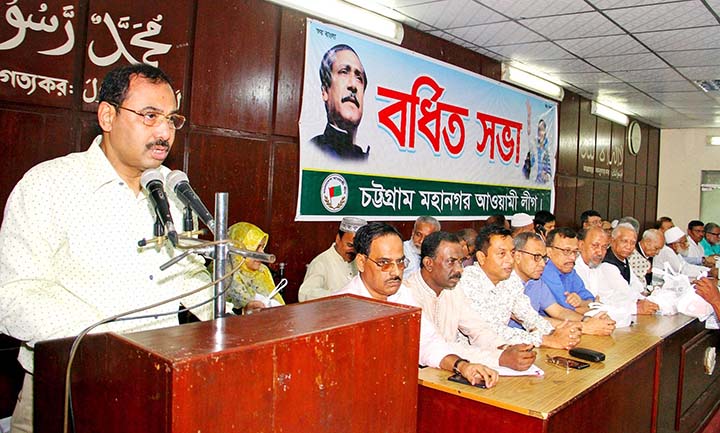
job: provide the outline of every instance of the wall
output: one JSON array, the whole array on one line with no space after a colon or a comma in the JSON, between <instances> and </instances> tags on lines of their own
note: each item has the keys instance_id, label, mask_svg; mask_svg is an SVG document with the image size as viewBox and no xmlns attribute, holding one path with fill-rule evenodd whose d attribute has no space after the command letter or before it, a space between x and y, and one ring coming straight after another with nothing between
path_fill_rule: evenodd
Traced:
<instances>
[{"instance_id":1,"label":"wall","mask_svg":"<svg viewBox=\"0 0 720 433\"><path fill-rule=\"evenodd\" d=\"M30 96L24 89L0 82L0 149L4 176L0 180L0 202L4 203L13 186L27 169L44 160L88 147L95 133L93 79L100 80L106 71L124 61L118 47L123 41L126 52L138 59L148 52L131 43L134 22L145 23L155 20L162 24L161 33L146 39L171 45L170 54L149 56L175 79L175 87L183 92L181 111L189 117L189 125L179 131L167 165L186 171L203 200L212 207L216 190L230 192L229 222L244 220L256 223L271 234L267 251L275 253L280 261L287 263L286 274L290 282L285 298L293 302L307 263L332 242L338 223L293 222L298 187L298 121L302 90L305 20L306 16L260 0L179 1L150 4L135 0L120 2L93 0L67 1L74 6L75 46L68 54L51 58L35 53L59 44L43 39L50 36L30 31L21 46L7 52L8 68L45 76L66 78L75 91L61 97L38 89ZM657 189L659 130L642 126L646 144L637 157L628 154L625 144L625 128L590 115L590 101L568 92L560 107L556 212L559 224L575 226L581 212L592 207L611 218L632 214L642 221L654 220ZM433 36L406 27L403 47L499 80L500 63ZM450 231L482 224L448 220L442 226ZM118 61L99 67L98 57L110 58L115 50ZM10 39L15 31L0 26L0 40ZM412 222L397 223L402 233L409 237ZM39 16L29 0L20 4L24 10ZM110 37L109 27L115 26L121 42ZM119 23L124 16L129 16L131 25L123 27Z\"/></svg>"},{"instance_id":2,"label":"wall","mask_svg":"<svg viewBox=\"0 0 720 433\"><path fill-rule=\"evenodd\" d=\"M700 194L701 170L720 170L720 147L706 146L706 137L710 135L720 135L720 129L666 129L661 132L660 163L660 169L663 175L660 179L658 193L658 216L670 216L679 227L686 228L688 222L694 219L699 219L700 209Z\"/></svg>"}]
</instances>

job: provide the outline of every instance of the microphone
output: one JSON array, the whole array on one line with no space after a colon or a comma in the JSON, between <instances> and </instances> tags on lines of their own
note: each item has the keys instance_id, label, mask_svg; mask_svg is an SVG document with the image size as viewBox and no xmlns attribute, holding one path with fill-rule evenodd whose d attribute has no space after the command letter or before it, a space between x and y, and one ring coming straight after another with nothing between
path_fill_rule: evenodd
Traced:
<instances>
[{"instance_id":1,"label":"microphone","mask_svg":"<svg viewBox=\"0 0 720 433\"><path fill-rule=\"evenodd\" d=\"M163 186L163 176L158 168L144 170L140 180L142 187L148 191L151 200L154 206L157 215L165 229L165 232L168 238L174 246L177 246L178 236L174 226L166 195Z\"/></svg>"},{"instance_id":2,"label":"microphone","mask_svg":"<svg viewBox=\"0 0 720 433\"><path fill-rule=\"evenodd\" d=\"M166 180L169 189L175 192L178 198L185 206L189 207L210 230L214 235L216 223L214 218L202 201L190 185L189 180L186 174L179 170L172 170L167 176Z\"/></svg>"}]
</instances>

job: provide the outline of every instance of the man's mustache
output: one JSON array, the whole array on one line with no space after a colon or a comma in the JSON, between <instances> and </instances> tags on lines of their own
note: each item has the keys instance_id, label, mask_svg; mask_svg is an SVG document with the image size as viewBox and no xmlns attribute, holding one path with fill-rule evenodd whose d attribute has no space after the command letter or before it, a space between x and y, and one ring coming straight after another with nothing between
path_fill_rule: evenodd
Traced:
<instances>
[{"instance_id":1,"label":"man's mustache","mask_svg":"<svg viewBox=\"0 0 720 433\"><path fill-rule=\"evenodd\" d=\"M450 277L450 279L460 279L462 274L460 273L455 273L457 274L452 274Z\"/></svg>"},{"instance_id":2,"label":"man's mustache","mask_svg":"<svg viewBox=\"0 0 720 433\"><path fill-rule=\"evenodd\" d=\"M352 102L353 103L359 108L359 102L355 94L351 94L351 95L344 97L341 100L342 103L348 102Z\"/></svg>"},{"instance_id":3,"label":"man's mustache","mask_svg":"<svg viewBox=\"0 0 720 433\"><path fill-rule=\"evenodd\" d=\"M388 283L396 281L401 282L402 280L402 278L398 276L397 277L393 277L386 280Z\"/></svg>"},{"instance_id":4,"label":"man's mustache","mask_svg":"<svg viewBox=\"0 0 720 433\"><path fill-rule=\"evenodd\" d=\"M150 151L153 147L158 146L169 148L170 146L169 141L164 139L159 139L155 141L147 144L146 143L146 148Z\"/></svg>"}]
</instances>

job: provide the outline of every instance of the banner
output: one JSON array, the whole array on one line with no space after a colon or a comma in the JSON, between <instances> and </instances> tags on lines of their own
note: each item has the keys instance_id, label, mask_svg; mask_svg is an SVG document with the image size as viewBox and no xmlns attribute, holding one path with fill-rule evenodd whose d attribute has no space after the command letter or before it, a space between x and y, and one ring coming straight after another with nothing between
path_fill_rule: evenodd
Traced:
<instances>
[{"instance_id":1,"label":"banner","mask_svg":"<svg viewBox=\"0 0 720 433\"><path fill-rule=\"evenodd\" d=\"M308 19L303 95L300 122L300 177L296 221L330 221L351 215L377 220L412 220L421 215L431 215L441 219L481 219L494 214L512 215L521 211L533 215L540 209L552 211L554 202L553 180L556 168L557 134L557 104L553 102L431 58L334 26Z\"/></svg>"}]
</instances>

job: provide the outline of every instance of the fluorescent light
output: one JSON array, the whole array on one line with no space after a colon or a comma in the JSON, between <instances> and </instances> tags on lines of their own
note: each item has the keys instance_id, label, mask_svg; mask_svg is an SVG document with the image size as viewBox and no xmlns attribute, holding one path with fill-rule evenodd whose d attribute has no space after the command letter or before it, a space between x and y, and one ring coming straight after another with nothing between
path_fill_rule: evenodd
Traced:
<instances>
[{"instance_id":1,"label":"fluorescent light","mask_svg":"<svg viewBox=\"0 0 720 433\"><path fill-rule=\"evenodd\" d=\"M273 3L300 11L340 25L349 29L372 35L397 44L401 43L404 36L403 26L399 23L376 13L340 0L268 0Z\"/></svg>"},{"instance_id":2,"label":"fluorescent light","mask_svg":"<svg viewBox=\"0 0 720 433\"><path fill-rule=\"evenodd\" d=\"M709 145L716 146L720 146L720 136L707 136L707 144Z\"/></svg>"},{"instance_id":3,"label":"fluorescent light","mask_svg":"<svg viewBox=\"0 0 720 433\"><path fill-rule=\"evenodd\" d=\"M558 85L531 73L503 63L501 77L502 81L509 82L544 95L555 100L561 101L564 96L564 89Z\"/></svg>"},{"instance_id":4,"label":"fluorescent light","mask_svg":"<svg viewBox=\"0 0 720 433\"><path fill-rule=\"evenodd\" d=\"M628 116L607 106L594 101L591 101L591 114L604 118L613 122L621 124L627 126L629 122Z\"/></svg>"}]
</instances>

